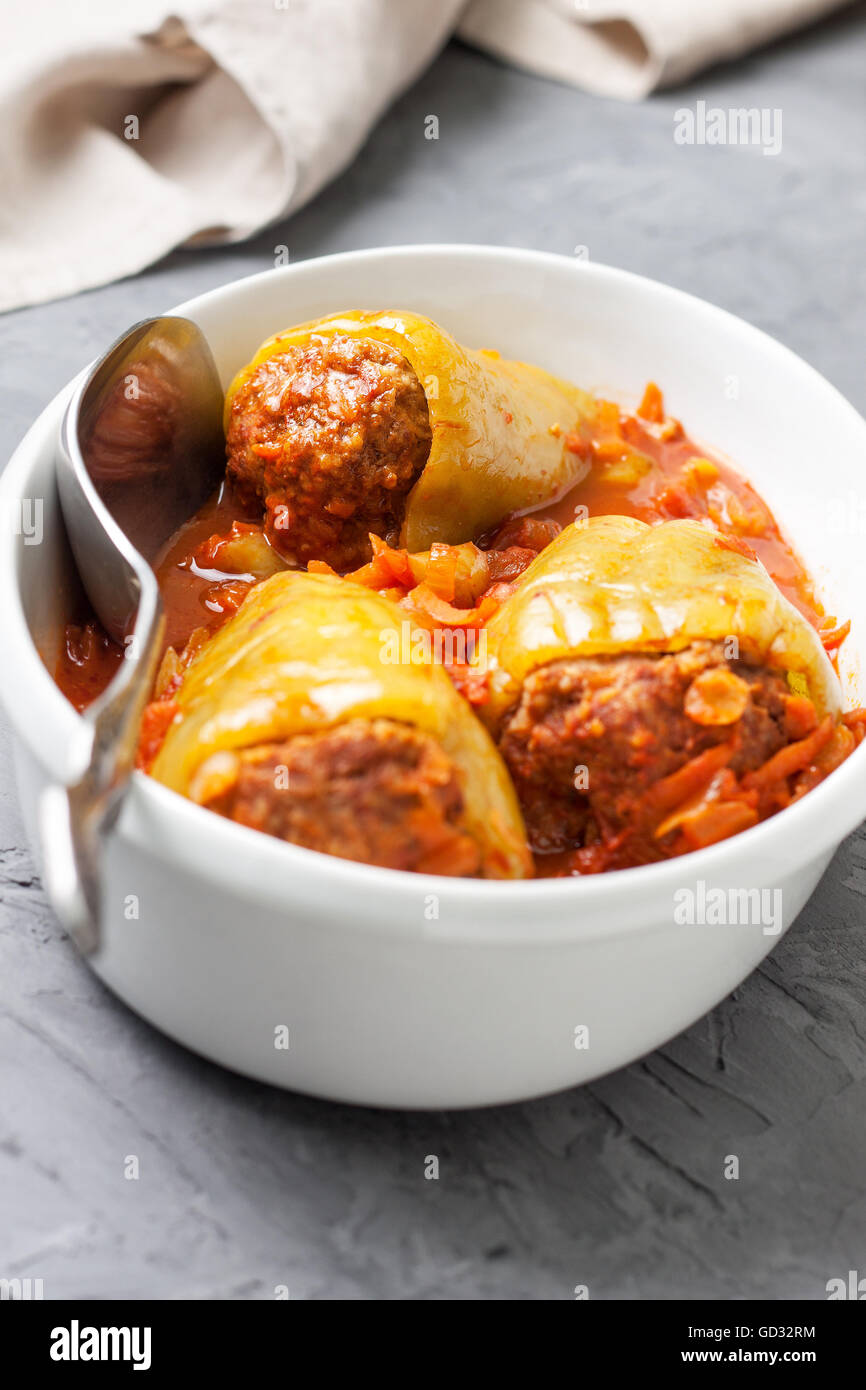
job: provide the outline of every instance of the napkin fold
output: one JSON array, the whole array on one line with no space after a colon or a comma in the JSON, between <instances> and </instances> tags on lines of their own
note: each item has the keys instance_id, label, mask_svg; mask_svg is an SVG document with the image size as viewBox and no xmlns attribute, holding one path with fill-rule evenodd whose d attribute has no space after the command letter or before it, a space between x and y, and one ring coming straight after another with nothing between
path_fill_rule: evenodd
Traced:
<instances>
[{"instance_id":1,"label":"napkin fold","mask_svg":"<svg viewBox=\"0 0 866 1390\"><path fill-rule=\"evenodd\" d=\"M627 100L639 100L657 88L680 83L711 64L733 58L841 7L845 0L471 0L458 28L459 37L534 73L577 85L597 94Z\"/></svg>"}]
</instances>

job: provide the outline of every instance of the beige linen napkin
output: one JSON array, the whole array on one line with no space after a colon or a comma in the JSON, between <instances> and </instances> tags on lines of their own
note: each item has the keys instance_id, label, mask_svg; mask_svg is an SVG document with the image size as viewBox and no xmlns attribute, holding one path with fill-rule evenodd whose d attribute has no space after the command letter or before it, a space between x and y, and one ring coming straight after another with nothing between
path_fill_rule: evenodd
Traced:
<instances>
[{"instance_id":1,"label":"beige linen napkin","mask_svg":"<svg viewBox=\"0 0 866 1390\"><path fill-rule=\"evenodd\" d=\"M715 59L730 57L835 7L841 0L470 0L390 0L104 0L28 0L6 8L0 58L0 311L60 297L134 273L178 245L238 241L302 205L352 159L381 113L423 70L458 22L460 36L518 65L609 95L633 99L686 76Z\"/></svg>"},{"instance_id":2,"label":"beige linen napkin","mask_svg":"<svg viewBox=\"0 0 866 1390\"><path fill-rule=\"evenodd\" d=\"M628 100L638 100L657 88L681 82L712 63L735 57L841 7L845 0L471 0L458 28L459 37L535 73L565 81L602 95Z\"/></svg>"},{"instance_id":3,"label":"beige linen napkin","mask_svg":"<svg viewBox=\"0 0 866 1390\"><path fill-rule=\"evenodd\" d=\"M26 0L4 18L4 42L0 49L0 310L49 300L135 273L183 242L237 241L304 203L354 156L381 113L430 61L449 34L466 0L177 0Z\"/></svg>"}]
</instances>

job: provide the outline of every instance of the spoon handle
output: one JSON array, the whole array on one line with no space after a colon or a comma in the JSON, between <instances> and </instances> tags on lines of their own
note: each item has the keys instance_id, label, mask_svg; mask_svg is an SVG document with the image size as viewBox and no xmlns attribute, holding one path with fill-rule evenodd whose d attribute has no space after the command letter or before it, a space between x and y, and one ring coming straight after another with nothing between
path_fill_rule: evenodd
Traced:
<instances>
[{"instance_id":1,"label":"spoon handle","mask_svg":"<svg viewBox=\"0 0 866 1390\"><path fill-rule=\"evenodd\" d=\"M85 716L92 729L87 765L75 781L50 783L42 792L37 809L37 825L41 847L42 871L46 891L60 920L82 954L89 955L100 948L102 919L102 860L104 840L117 819L135 761L139 724L155 678L165 625L162 605L154 586L142 598L133 633L127 645L124 663L101 698Z\"/></svg>"}]
</instances>

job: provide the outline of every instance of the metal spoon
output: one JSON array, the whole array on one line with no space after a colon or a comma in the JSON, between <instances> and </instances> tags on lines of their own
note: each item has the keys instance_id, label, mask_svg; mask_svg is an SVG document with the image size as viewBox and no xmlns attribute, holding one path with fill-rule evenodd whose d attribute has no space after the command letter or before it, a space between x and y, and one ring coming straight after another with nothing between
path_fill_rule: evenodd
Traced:
<instances>
[{"instance_id":1,"label":"metal spoon","mask_svg":"<svg viewBox=\"0 0 866 1390\"><path fill-rule=\"evenodd\" d=\"M107 634L124 647L125 658L112 682L84 716L86 738L76 771L67 782L49 785L41 795L38 812L45 887L61 921L84 954L96 950L100 937L100 866L103 837L116 821L134 764L139 722L154 679L164 631L164 614L152 563L168 539L217 487L225 467L221 386L212 354L198 326L182 317L162 317L141 322L120 338L79 384L69 404L61 428L57 466L59 497L74 557L90 603Z\"/></svg>"}]
</instances>

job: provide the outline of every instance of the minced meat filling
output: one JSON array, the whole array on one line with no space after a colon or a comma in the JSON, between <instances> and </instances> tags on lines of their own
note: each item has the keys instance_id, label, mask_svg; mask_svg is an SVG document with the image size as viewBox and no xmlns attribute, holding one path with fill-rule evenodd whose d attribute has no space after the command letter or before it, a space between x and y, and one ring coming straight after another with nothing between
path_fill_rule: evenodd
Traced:
<instances>
[{"instance_id":1,"label":"minced meat filling","mask_svg":"<svg viewBox=\"0 0 866 1390\"><path fill-rule=\"evenodd\" d=\"M722 644L699 641L680 653L655 655L631 654L562 660L539 669L526 680L519 701L503 728L499 743L519 794L533 851L542 854L576 848L624 832L641 834L635 803L654 784L715 744L736 738L736 750L729 764L736 775L758 767L788 742L785 726L787 686L783 673L726 660ZM654 843L649 832L640 854L645 859L664 857L666 845Z\"/></svg>"},{"instance_id":2,"label":"minced meat filling","mask_svg":"<svg viewBox=\"0 0 866 1390\"><path fill-rule=\"evenodd\" d=\"M455 767L432 739L410 727L382 719L355 719L331 729L227 754L219 753L199 772L200 801L235 821L293 843L339 857L397 869L465 876L481 872L481 856L478 844L465 828L463 795Z\"/></svg>"},{"instance_id":3,"label":"minced meat filling","mask_svg":"<svg viewBox=\"0 0 866 1390\"><path fill-rule=\"evenodd\" d=\"M342 572L359 566L370 558L369 531L396 542L403 518L406 497L425 466L430 448L431 430L425 393L412 368L396 350L378 341L339 335L313 335L307 343L291 346L261 362L232 399L227 439L228 474L246 505L262 505L268 538L288 559L299 564L321 559Z\"/></svg>"}]
</instances>

